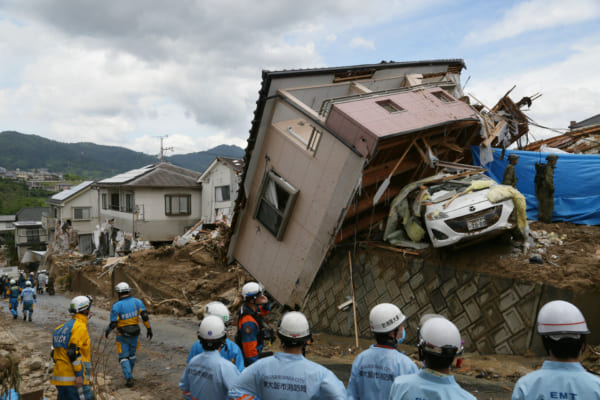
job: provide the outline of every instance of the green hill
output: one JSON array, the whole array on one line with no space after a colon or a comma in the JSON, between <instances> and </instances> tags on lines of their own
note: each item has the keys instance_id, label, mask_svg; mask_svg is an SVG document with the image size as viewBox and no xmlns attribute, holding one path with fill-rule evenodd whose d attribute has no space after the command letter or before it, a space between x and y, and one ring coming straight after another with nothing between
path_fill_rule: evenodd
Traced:
<instances>
[{"instance_id":1,"label":"green hill","mask_svg":"<svg viewBox=\"0 0 600 400\"><path fill-rule=\"evenodd\" d=\"M145 153L132 151L122 147L98 145L93 143L64 143L48 139L35 135L30 135L12 131L0 132L0 166L10 170L18 168L22 170L29 170L37 168L46 168L52 172L60 172L74 174L87 179L99 179L109 177L125 171L156 163L156 157ZM179 166L201 172L218 156L241 158L244 154L244 150L236 146L222 145L206 151L168 157L165 160Z\"/></svg>"}]
</instances>

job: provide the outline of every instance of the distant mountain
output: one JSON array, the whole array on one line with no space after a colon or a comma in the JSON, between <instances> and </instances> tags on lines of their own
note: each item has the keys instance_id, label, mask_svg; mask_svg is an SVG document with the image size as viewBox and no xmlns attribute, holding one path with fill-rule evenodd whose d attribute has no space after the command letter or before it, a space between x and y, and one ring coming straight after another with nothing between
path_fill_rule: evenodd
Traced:
<instances>
[{"instance_id":1,"label":"distant mountain","mask_svg":"<svg viewBox=\"0 0 600 400\"><path fill-rule=\"evenodd\" d=\"M99 145L85 142L77 143L62 143L35 135L30 135L12 131L0 132L0 166L10 170L18 168L22 170L29 170L37 168L46 168L52 172L59 172L75 174L84 178L95 179L100 179L112 176L125 171L156 163L158 159L154 156L120 147ZM166 157L165 160L179 166L200 172L204 171L217 156L240 158L244 156L244 150L236 146L221 145L207 151Z\"/></svg>"}]
</instances>

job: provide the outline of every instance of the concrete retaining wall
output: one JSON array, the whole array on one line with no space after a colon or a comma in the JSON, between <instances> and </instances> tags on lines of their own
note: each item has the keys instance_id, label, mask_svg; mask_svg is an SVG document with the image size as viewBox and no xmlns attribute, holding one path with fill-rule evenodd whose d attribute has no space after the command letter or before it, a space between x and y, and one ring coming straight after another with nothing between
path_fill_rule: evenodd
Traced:
<instances>
[{"instance_id":1,"label":"concrete retaining wall","mask_svg":"<svg viewBox=\"0 0 600 400\"><path fill-rule=\"evenodd\" d=\"M353 265L353 274L356 302L359 336L370 337L368 317L371 307L382 302L390 302L398 305L407 317L407 343L414 343L419 319L425 313L439 313L450 319L458 326L465 342L465 351L477 351L483 354L522 354L530 349L539 354L544 353L541 343L534 331L537 313L540 306L553 299L561 299L573 302L582 309L594 334L589 342L598 343L600 336L600 327L595 327L600 318L595 318L600 311L595 307L600 299L599 293L576 293L537 283L520 281L430 264L424 260L381 249L358 250ZM354 335L352 308L346 311L339 311L337 306L351 298L350 276L347 249L338 249L321 269L310 290L303 308L314 329L342 335Z\"/></svg>"}]
</instances>

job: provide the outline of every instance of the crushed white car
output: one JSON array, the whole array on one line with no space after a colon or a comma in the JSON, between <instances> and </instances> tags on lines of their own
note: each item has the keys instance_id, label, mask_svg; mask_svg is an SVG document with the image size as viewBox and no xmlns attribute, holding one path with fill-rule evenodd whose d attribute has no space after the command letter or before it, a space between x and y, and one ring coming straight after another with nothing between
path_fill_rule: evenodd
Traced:
<instances>
[{"instance_id":1,"label":"crushed white car","mask_svg":"<svg viewBox=\"0 0 600 400\"><path fill-rule=\"evenodd\" d=\"M460 246L487 239L510 230L513 236L526 236L525 198L515 189L508 186L500 185L479 171L471 171L466 173L451 174L443 173L409 184L399 193L391 204L390 214L383 239L397 246L418 248L433 247Z\"/></svg>"}]
</instances>

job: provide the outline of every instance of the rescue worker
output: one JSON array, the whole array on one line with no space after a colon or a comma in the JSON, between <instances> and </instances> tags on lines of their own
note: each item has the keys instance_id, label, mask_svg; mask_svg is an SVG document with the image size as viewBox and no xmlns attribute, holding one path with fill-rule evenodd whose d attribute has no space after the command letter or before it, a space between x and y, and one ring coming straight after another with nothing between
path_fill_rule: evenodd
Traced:
<instances>
[{"instance_id":1,"label":"rescue worker","mask_svg":"<svg viewBox=\"0 0 600 400\"><path fill-rule=\"evenodd\" d=\"M29 312L29 321L32 322L33 306L34 302L37 302L36 293L32 286L32 283L28 280L26 283L26 287L22 291L20 295L20 303L22 303L23 320L27 320L27 312Z\"/></svg>"},{"instance_id":2,"label":"rescue worker","mask_svg":"<svg viewBox=\"0 0 600 400\"><path fill-rule=\"evenodd\" d=\"M59 400L94 400L95 398L90 386L91 358L91 343L87 327L92 301L91 296L77 296L71 300L69 311L73 315L72 319L56 328L53 335L52 357L55 363L51 383L57 387Z\"/></svg>"},{"instance_id":3,"label":"rescue worker","mask_svg":"<svg viewBox=\"0 0 600 400\"><path fill-rule=\"evenodd\" d=\"M21 290L25 288L25 284L27 280L25 277L24 272L21 271L19 277L18 284L21 289Z\"/></svg>"},{"instance_id":4,"label":"rescue worker","mask_svg":"<svg viewBox=\"0 0 600 400\"><path fill-rule=\"evenodd\" d=\"M513 153L508 156L509 163L505 169L502 184L504 185L508 185L516 188L518 179L516 175L515 168L518 162L519 156Z\"/></svg>"},{"instance_id":5,"label":"rescue worker","mask_svg":"<svg viewBox=\"0 0 600 400\"><path fill-rule=\"evenodd\" d=\"M8 290L9 304L9 309L13 316L13 319L17 319L18 315L18 306L19 296L21 292L21 288L17 285L17 281L14 279L10 279L10 286Z\"/></svg>"},{"instance_id":6,"label":"rescue worker","mask_svg":"<svg viewBox=\"0 0 600 400\"><path fill-rule=\"evenodd\" d=\"M200 325L198 333L202 347L205 351L193 357L187 365L180 381L179 386L186 400L207 399L226 399L228 391L233 385L240 373L235 365L222 357L219 352L225 343L227 330L221 317L210 315L204 318Z\"/></svg>"},{"instance_id":7,"label":"rescue worker","mask_svg":"<svg viewBox=\"0 0 600 400\"><path fill-rule=\"evenodd\" d=\"M130 295L131 290L129 285L125 282L121 282L115 286L115 290L118 295L119 299L112 307L110 315L110 323L105 332L105 336L107 339L112 329L117 328L116 339L117 352L119 357L119 361L125 377L127 387L132 387L134 384L132 373L136 362L136 352L138 345L138 338L140 333L139 322L140 315L146 329L148 340L152 339L153 333L150 326L148 314L142 301Z\"/></svg>"},{"instance_id":8,"label":"rescue worker","mask_svg":"<svg viewBox=\"0 0 600 400\"><path fill-rule=\"evenodd\" d=\"M425 367L416 374L398 376L394 381L390 391L389 400L413 400L417 398L431 400L451 399L456 400L464 399L475 400L476 398L460 387L449 370L456 355L463 351L461 337L458 329L452 322L439 315L429 314L422 317L418 334L418 347L419 357Z\"/></svg>"},{"instance_id":9,"label":"rescue worker","mask_svg":"<svg viewBox=\"0 0 600 400\"><path fill-rule=\"evenodd\" d=\"M265 326L263 319L270 311L270 305L268 299L264 294L264 289L261 284L254 282L248 282L242 288L242 298L244 302L238 320L238 330L236 343L237 341L243 353L245 366L251 365L260 358L273 354L269 352L263 354L264 342L274 340L273 330Z\"/></svg>"},{"instance_id":10,"label":"rescue worker","mask_svg":"<svg viewBox=\"0 0 600 400\"><path fill-rule=\"evenodd\" d=\"M44 292L44 290L48 281L48 275L47 275L45 270L41 271L38 277L38 292L39 294L43 294Z\"/></svg>"},{"instance_id":11,"label":"rescue worker","mask_svg":"<svg viewBox=\"0 0 600 400\"><path fill-rule=\"evenodd\" d=\"M351 374L348 385L348 399L387 399L395 376L418 373L418 369L414 362L397 349L397 345L405 340L405 330L403 326L406 318L397 306L389 303L381 303L372 308L369 316L370 328L374 335L377 343L357 356L352 365Z\"/></svg>"},{"instance_id":12,"label":"rescue worker","mask_svg":"<svg viewBox=\"0 0 600 400\"><path fill-rule=\"evenodd\" d=\"M554 193L555 189L553 177L554 175L554 171L558 157L556 154L549 154L546 158L547 161L540 176L536 171L535 184L535 192L539 207L538 208L538 220L545 223L551 223L554 205Z\"/></svg>"},{"instance_id":13,"label":"rescue worker","mask_svg":"<svg viewBox=\"0 0 600 400\"><path fill-rule=\"evenodd\" d=\"M545 304L539 311L537 323L537 331L551 360L543 362L541 369L530 373L519 379L513 389L512 400L541 399L600 399L600 378L586 371L579 361L586 347L586 337L590 332L583 314L577 307L566 301L556 300Z\"/></svg>"},{"instance_id":14,"label":"rescue worker","mask_svg":"<svg viewBox=\"0 0 600 400\"><path fill-rule=\"evenodd\" d=\"M220 353L223 358L233 363L240 372L244 369L244 361L242 352L238 345L226 337L223 345L220 350ZM228 308L223 303L216 301L207 304L205 308L204 316L215 316L220 317L227 328L230 323L230 314ZM202 340L200 336L201 332L201 324L197 334L199 340L193 344L188 356L187 363L195 356L203 352Z\"/></svg>"},{"instance_id":15,"label":"rescue worker","mask_svg":"<svg viewBox=\"0 0 600 400\"><path fill-rule=\"evenodd\" d=\"M301 312L292 311L283 315L277 331L282 344L283 352L277 352L274 356L261 359L248 367L242 372L228 395L229 399L242 400L249 400L258 399L265 400L280 399L293 400L316 399L341 400L346 399L346 392L343 383L328 369L318 364L308 360L303 355L306 344L311 338L311 334L308 322L305 316Z\"/></svg>"}]
</instances>

